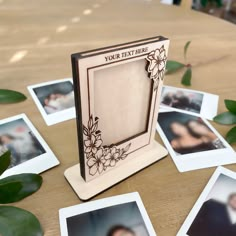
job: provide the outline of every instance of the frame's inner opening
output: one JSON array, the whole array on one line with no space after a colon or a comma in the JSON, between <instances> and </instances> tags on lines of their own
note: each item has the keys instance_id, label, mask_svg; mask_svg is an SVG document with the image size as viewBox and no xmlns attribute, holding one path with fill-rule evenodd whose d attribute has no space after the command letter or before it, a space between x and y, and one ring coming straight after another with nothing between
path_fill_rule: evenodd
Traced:
<instances>
[{"instance_id":1,"label":"frame's inner opening","mask_svg":"<svg viewBox=\"0 0 236 236\"><path fill-rule=\"evenodd\" d=\"M146 63L146 59L140 59L135 61L118 65L110 65L94 71L94 116L99 117L99 128L102 132L103 145L108 145L120 143L132 138L143 133L147 132L149 120L150 107L152 91L152 81L148 78L148 74L145 69Z\"/></svg>"}]
</instances>

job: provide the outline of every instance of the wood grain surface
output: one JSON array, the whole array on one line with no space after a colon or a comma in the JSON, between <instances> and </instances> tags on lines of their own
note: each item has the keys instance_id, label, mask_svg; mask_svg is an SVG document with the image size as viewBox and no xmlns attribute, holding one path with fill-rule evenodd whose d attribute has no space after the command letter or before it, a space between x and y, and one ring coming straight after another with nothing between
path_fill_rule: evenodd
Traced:
<instances>
[{"instance_id":1,"label":"wood grain surface","mask_svg":"<svg viewBox=\"0 0 236 236\"><path fill-rule=\"evenodd\" d=\"M66 169L78 162L77 137L75 119L48 127L45 123L28 92L26 86L38 83L67 77L71 76L70 54L77 52L126 42L158 35L169 37L171 41L169 59L183 60L183 47L186 41L192 40L192 44L189 50L188 59L194 66L192 88L218 94L220 95L219 112L225 111L223 99L235 99L236 89L235 68L236 54L236 30L235 25L210 16L180 7L161 5L158 0L153 1L135 0L53 0L49 1L43 0L32 1L20 0L0 0L0 87L8 89L15 89L25 93L28 97L27 101L19 104L0 106L0 119L22 113L26 113L61 162L59 166L42 174L44 181L42 188L34 195L14 205L32 211L40 219L46 236L60 235L59 231L58 210L61 208L81 203L65 179L63 174ZM170 157L164 159L94 198L96 199L136 191L140 193L155 229L159 236L170 236L175 235L215 169L211 168L179 174ZM181 72L166 77L165 84L181 87L180 82ZM220 133L224 136L230 127L213 124ZM229 168L236 171L236 165L230 165ZM157 134L156 139L160 140Z\"/></svg>"}]
</instances>

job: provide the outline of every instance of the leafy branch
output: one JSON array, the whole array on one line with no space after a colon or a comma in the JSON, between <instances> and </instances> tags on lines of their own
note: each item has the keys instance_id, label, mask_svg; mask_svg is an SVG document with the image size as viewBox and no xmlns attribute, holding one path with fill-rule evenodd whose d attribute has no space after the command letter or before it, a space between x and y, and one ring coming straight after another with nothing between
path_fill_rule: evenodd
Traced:
<instances>
[{"instance_id":1,"label":"leafy branch","mask_svg":"<svg viewBox=\"0 0 236 236\"><path fill-rule=\"evenodd\" d=\"M4 206L0 205L0 235L7 236L18 236L33 235L42 236L43 232L42 228L37 218L31 213L23 209L11 206ZM42 176L35 174L19 174L0 179L0 204L5 204L17 202L29 196L35 192L41 187L42 183ZM2 175L9 166L11 161L11 154L9 150L0 156L0 175Z\"/></svg>"},{"instance_id":2,"label":"leafy branch","mask_svg":"<svg viewBox=\"0 0 236 236\"><path fill-rule=\"evenodd\" d=\"M214 116L214 121L220 124L227 125L235 125L236 123L236 101L232 100L227 100L227 99L223 102L225 102L225 105L228 111L224 112L220 114L215 117ZM236 142L236 126L234 126L234 127L230 129L226 135L226 140L231 144Z\"/></svg>"},{"instance_id":3,"label":"leafy branch","mask_svg":"<svg viewBox=\"0 0 236 236\"><path fill-rule=\"evenodd\" d=\"M182 77L181 82L182 84L186 86L190 86L191 85L192 71L192 65L189 63L184 63L172 60L168 60L166 66L166 75L174 73L180 70L181 69L185 68L185 71ZM187 59L187 52L189 47L191 43L191 41L189 41L185 44L184 49L184 56L185 62Z\"/></svg>"}]
</instances>

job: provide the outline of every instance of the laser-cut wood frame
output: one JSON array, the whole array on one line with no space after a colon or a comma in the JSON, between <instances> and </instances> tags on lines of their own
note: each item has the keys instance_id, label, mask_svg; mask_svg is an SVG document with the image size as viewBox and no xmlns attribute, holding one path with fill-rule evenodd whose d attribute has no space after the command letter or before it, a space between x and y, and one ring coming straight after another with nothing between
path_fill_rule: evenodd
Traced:
<instances>
[{"instance_id":1,"label":"laser-cut wood frame","mask_svg":"<svg viewBox=\"0 0 236 236\"><path fill-rule=\"evenodd\" d=\"M169 40L161 36L151 38L133 42L72 55L72 63L76 105L81 177L87 182L90 181L118 168L125 168L125 164L132 161L135 165L136 161L135 158L141 155L153 148L154 137L161 91L167 58Z\"/></svg>"}]
</instances>

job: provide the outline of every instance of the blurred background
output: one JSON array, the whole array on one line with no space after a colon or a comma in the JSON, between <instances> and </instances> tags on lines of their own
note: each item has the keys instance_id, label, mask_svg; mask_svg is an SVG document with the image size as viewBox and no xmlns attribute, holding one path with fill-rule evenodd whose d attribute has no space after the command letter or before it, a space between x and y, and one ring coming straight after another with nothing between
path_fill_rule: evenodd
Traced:
<instances>
[{"instance_id":1,"label":"blurred background","mask_svg":"<svg viewBox=\"0 0 236 236\"><path fill-rule=\"evenodd\" d=\"M236 23L236 0L161 0L161 3L165 4L174 5L184 5L197 11L200 11L213 16L224 19L233 23Z\"/></svg>"}]
</instances>

